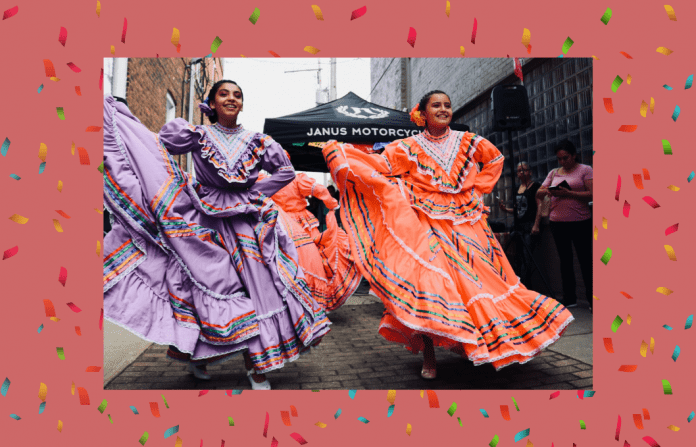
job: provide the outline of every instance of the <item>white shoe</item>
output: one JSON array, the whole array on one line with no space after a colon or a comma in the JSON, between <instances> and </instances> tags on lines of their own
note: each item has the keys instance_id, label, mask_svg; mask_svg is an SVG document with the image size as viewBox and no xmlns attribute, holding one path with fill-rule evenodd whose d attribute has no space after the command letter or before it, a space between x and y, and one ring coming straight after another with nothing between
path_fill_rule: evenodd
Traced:
<instances>
[{"instance_id":1,"label":"white shoe","mask_svg":"<svg viewBox=\"0 0 696 447\"><path fill-rule=\"evenodd\" d=\"M191 363L190 362L188 368L190 373L191 372L192 372L196 378L203 380L210 380L211 378L212 377L199 368L195 366Z\"/></svg>"},{"instance_id":2,"label":"white shoe","mask_svg":"<svg viewBox=\"0 0 696 447\"><path fill-rule=\"evenodd\" d=\"M253 378L251 376L255 373L255 369L252 369L247 371L247 375L251 384L253 390L271 390L271 386L269 381L265 380L264 382L260 383L255 382Z\"/></svg>"}]
</instances>

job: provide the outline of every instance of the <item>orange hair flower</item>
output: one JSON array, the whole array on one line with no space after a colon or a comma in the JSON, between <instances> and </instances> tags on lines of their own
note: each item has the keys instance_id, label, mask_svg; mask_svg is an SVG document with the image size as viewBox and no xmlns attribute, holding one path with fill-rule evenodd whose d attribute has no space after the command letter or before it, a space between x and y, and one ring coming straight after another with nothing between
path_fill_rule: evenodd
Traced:
<instances>
[{"instance_id":1,"label":"orange hair flower","mask_svg":"<svg viewBox=\"0 0 696 447\"><path fill-rule=\"evenodd\" d=\"M421 111L418 110L419 105L417 105L411 110L410 115L410 120L420 127L424 127L426 123Z\"/></svg>"}]
</instances>

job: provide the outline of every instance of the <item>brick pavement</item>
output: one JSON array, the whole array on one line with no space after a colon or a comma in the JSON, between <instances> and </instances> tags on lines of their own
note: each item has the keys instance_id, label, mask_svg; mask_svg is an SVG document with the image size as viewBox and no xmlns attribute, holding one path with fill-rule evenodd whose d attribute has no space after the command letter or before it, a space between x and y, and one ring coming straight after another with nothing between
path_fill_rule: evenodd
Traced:
<instances>
[{"instance_id":1,"label":"brick pavement","mask_svg":"<svg viewBox=\"0 0 696 447\"><path fill-rule=\"evenodd\" d=\"M468 360L440 348L436 349L438 378L430 382L419 377L423 354L411 355L402 345L388 342L378 335L377 331L383 308L382 303L375 303L372 297L354 296L347 304L328 316L333 323L331 332L326 336L317 350L267 375L274 389L424 389L553 389L591 389L593 384L592 365L547 350L526 365L512 365L497 372L489 365L475 366ZM206 381L195 379L182 363L167 360L165 346L152 345L104 388L110 390L173 389L251 389L240 355L226 362L207 368L213 379Z\"/></svg>"}]
</instances>

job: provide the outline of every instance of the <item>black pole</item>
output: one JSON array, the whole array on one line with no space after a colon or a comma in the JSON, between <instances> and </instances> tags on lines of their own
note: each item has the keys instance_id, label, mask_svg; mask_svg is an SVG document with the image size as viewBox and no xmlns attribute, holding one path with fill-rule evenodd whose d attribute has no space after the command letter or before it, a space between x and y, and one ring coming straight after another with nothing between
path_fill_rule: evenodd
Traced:
<instances>
[{"instance_id":1,"label":"black pole","mask_svg":"<svg viewBox=\"0 0 696 447\"><path fill-rule=\"evenodd\" d=\"M517 207L515 181L514 182L515 174L515 159L511 131L508 127L507 132L507 137L509 145L509 149L511 174L511 185L510 187L512 195L513 211L513 232L517 227L517 222L518 218Z\"/></svg>"}]
</instances>

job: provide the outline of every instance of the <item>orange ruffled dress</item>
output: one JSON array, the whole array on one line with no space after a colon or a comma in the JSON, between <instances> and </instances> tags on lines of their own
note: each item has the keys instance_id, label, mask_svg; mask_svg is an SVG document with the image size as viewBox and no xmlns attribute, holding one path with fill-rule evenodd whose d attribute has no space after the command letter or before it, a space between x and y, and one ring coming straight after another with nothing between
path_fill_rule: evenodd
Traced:
<instances>
[{"instance_id":1,"label":"orange ruffled dress","mask_svg":"<svg viewBox=\"0 0 696 447\"><path fill-rule=\"evenodd\" d=\"M369 281L372 293L381 298L386 308L378 331L387 340L404 344L414 354L423 349L422 333L433 339L434 344L466 356L477 365L491 362L497 370L513 363L526 363L559 338L573 318L570 312L556 300L525 288L515 274L487 222L488 208L484 206L482 195L491 192L501 174L504 158L492 143L473 133L449 130L443 137L435 138L426 132L390 143L380 155L368 155L347 145L331 142L322 151L341 194L341 217L349 236L352 253L361 272Z\"/></svg>"},{"instance_id":2,"label":"orange ruffled dress","mask_svg":"<svg viewBox=\"0 0 696 447\"><path fill-rule=\"evenodd\" d=\"M337 310L353 294L359 285L361 276L350 253L350 247L347 234L337 224L335 212L339 205L326 188L304 173L298 173L293 181L272 196L273 201L281 208L280 219L294 242L298 252L299 263L305 274L305 279L310 290L318 303L327 311ZM327 231L319 232L319 223L315 216L307 209L306 197L313 196L321 200L330 211L326 217Z\"/></svg>"}]
</instances>

